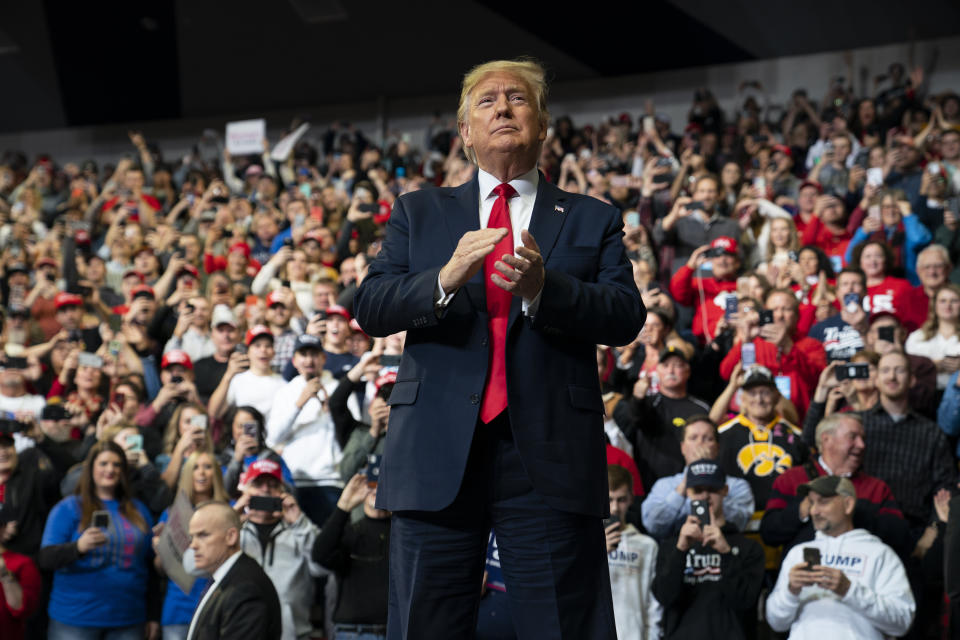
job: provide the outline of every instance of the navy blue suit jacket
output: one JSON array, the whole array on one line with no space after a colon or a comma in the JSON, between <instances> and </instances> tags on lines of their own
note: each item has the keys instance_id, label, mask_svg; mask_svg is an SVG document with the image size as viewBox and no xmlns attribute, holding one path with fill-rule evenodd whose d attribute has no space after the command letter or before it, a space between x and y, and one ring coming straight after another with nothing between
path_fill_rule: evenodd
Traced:
<instances>
[{"instance_id":1,"label":"navy blue suit jacket","mask_svg":"<svg viewBox=\"0 0 960 640\"><path fill-rule=\"evenodd\" d=\"M552 508L603 517L608 511L603 408L595 352L596 344L621 345L633 341L643 324L645 313L622 242L622 219L618 210L591 197L565 193L541 176L529 230L542 251L546 273L540 304L534 319L521 314L522 299L513 297L507 333L506 356L509 417L516 445L531 483ZM477 177L460 187L422 190L404 195L395 202L381 253L372 263L355 297L355 316L368 335L383 336L406 330L407 337L396 383L389 400L391 410L376 505L383 509L438 511L451 503L459 490L477 421L488 365L488 329L483 270L458 291L440 319L434 311L434 296L439 270L448 261L464 232L479 229Z\"/></svg>"}]
</instances>

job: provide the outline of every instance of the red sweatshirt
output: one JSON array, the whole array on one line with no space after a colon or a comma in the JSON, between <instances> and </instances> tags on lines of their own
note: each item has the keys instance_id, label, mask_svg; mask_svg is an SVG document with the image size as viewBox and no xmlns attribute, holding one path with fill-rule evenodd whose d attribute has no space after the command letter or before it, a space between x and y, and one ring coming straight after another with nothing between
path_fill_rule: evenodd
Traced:
<instances>
[{"instance_id":1,"label":"red sweatshirt","mask_svg":"<svg viewBox=\"0 0 960 640\"><path fill-rule=\"evenodd\" d=\"M2 556L6 567L16 578L23 591L21 606L17 609L13 609L7 602L2 588L0 588L0 638L7 640L19 640L26 637L25 630L25 622L34 612L40 603L41 589L41 580L39 572L32 560L26 556L10 551L3 551Z\"/></svg>"},{"instance_id":2,"label":"red sweatshirt","mask_svg":"<svg viewBox=\"0 0 960 640\"><path fill-rule=\"evenodd\" d=\"M819 379L820 372L827 366L826 355L822 344L813 338L796 336L791 351L778 357L778 350L775 345L759 337L751 341L755 346L757 363L769 369L774 376L784 375L790 377L790 399L796 408L801 422L809 405ZM736 365L741 359L741 342L737 341L721 362L719 369L721 376L728 381Z\"/></svg>"},{"instance_id":3,"label":"red sweatshirt","mask_svg":"<svg viewBox=\"0 0 960 640\"><path fill-rule=\"evenodd\" d=\"M673 276L670 283L670 292L676 302L682 305L694 307L695 311L692 326L693 333L704 343L713 336L717 324L725 311L725 300L728 293L735 293L736 287L736 280L729 280L719 281L712 277L706 278L693 278L693 270L684 264ZM701 304L698 282L703 289L705 304ZM704 316L707 320L704 328Z\"/></svg>"},{"instance_id":4,"label":"red sweatshirt","mask_svg":"<svg viewBox=\"0 0 960 640\"><path fill-rule=\"evenodd\" d=\"M801 240L801 245L814 245L820 247L829 256L839 256L842 260L844 256L848 245L853 236L848 230L844 230L841 234L837 235L826 227L816 216L805 227Z\"/></svg>"},{"instance_id":5,"label":"red sweatshirt","mask_svg":"<svg viewBox=\"0 0 960 640\"><path fill-rule=\"evenodd\" d=\"M917 288L904 279L887 276L881 283L868 287L865 298L865 308L872 314L884 311L892 312L903 324L908 333L913 331L920 327L927 319L929 301L920 286L918 296Z\"/></svg>"}]
</instances>

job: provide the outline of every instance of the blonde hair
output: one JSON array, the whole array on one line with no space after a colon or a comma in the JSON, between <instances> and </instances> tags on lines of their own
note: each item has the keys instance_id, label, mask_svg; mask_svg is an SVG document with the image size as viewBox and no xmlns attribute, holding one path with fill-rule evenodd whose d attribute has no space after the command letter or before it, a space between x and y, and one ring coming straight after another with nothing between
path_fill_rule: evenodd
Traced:
<instances>
[{"instance_id":1,"label":"blonde hair","mask_svg":"<svg viewBox=\"0 0 960 640\"><path fill-rule=\"evenodd\" d=\"M545 129L550 118L547 106L547 91L546 72L541 64L531 58L519 58L514 60L496 60L484 63L476 66L466 73L463 79L457 114L458 124L466 123L468 117L470 94L483 79L490 74L499 72L508 73L516 77L526 84L534 95L539 118L542 125ZM477 164L477 157L472 149L464 147L464 152L472 163Z\"/></svg>"},{"instance_id":2,"label":"blonde hair","mask_svg":"<svg viewBox=\"0 0 960 640\"><path fill-rule=\"evenodd\" d=\"M206 456L210 458L214 468L213 478L212 495L208 500L227 502L228 498L223 482L220 467L215 456L212 451L198 450L190 454L185 461L181 470L178 487L182 491L189 497L191 504L197 505L197 496L194 488L193 475L196 466L201 456Z\"/></svg>"},{"instance_id":3,"label":"blonde hair","mask_svg":"<svg viewBox=\"0 0 960 640\"><path fill-rule=\"evenodd\" d=\"M773 224L780 221L788 225L788 236L789 234L788 244L785 248L789 251L798 251L800 247L798 232L794 222L791 218L772 218L769 222L771 232ZM767 238L766 255L768 260L774 256L776 249L773 244L772 233L769 233Z\"/></svg>"},{"instance_id":4,"label":"blonde hair","mask_svg":"<svg viewBox=\"0 0 960 640\"><path fill-rule=\"evenodd\" d=\"M946 290L951 292L960 297L960 286L949 282L939 287L929 301L927 319L920 328L924 340L930 340L938 333L940 322L936 312L936 302L939 295Z\"/></svg>"}]
</instances>

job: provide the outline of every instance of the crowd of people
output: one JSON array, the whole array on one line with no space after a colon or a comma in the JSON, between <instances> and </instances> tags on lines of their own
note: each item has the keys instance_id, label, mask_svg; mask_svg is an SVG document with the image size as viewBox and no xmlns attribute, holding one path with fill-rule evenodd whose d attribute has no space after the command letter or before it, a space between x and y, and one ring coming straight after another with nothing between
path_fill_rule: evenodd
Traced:
<instances>
[{"instance_id":1,"label":"crowd of people","mask_svg":"<svg viewBox=\"0 0 960 640\"><path fill-rule=\"evenodd\" d=\"M957 621L945 615L959 600L955 530L960 414L960 95L929 92L924 72L893 64L867 97L834 79L818 101L799 88L781 109L754 83L743 83L735 113L724 113L708 88L697 91L686 123L674 123L648 102L643 111L589 124L557 117L543 143L539 167L545 179L568 191L592 195L622 211L623 239L648 316L643 330L626 347L595 346L604 407L611 519L604 524L617 628L620 638L742 638L787 631L793 637L884 637L942 638ZM0 637L201 638L194 615L224 565L212 561L209 529L224 530L222 553L241 551L261 566L279 600L280 616L238 615L236 628L289 637L385 638L390 514L375 507L377 476L406 334L372 339L352 317L354 297L381 246L395 200L409 192L466 183L476 174L454 126L436 120L421 147L398 134L379 147L349 123L334 123L317 140L302 140L279 162L265 139L262 155L170 158L141 133L130 132L131 152L112 165L61 161L37 149L0 155L0 294L3 304L0 367ZM489 546L477 637L513 637L494 533ZM184 507L195 512L177 568L163 552Z\"/></svg>"}]
</instances>

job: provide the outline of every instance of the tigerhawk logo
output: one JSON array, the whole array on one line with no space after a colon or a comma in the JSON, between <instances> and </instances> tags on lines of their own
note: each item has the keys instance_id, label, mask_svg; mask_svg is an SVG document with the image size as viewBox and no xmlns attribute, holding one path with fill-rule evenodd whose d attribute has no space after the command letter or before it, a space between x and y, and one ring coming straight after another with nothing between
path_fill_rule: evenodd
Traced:
<instances>
[{"instance_id":1,"label":"tigerhawk logo","mask_svg":"<svg viewBox=\"0 0 960 640\"><path fill-rule=\"evenodd\" d=\"M773 474L780 475L793 465L791 455L778 445L770 443L750 443L741 448L737 455L737 463L743 473L752 473L759 477L765 477Z\"/></svg>"}]
</instances>

